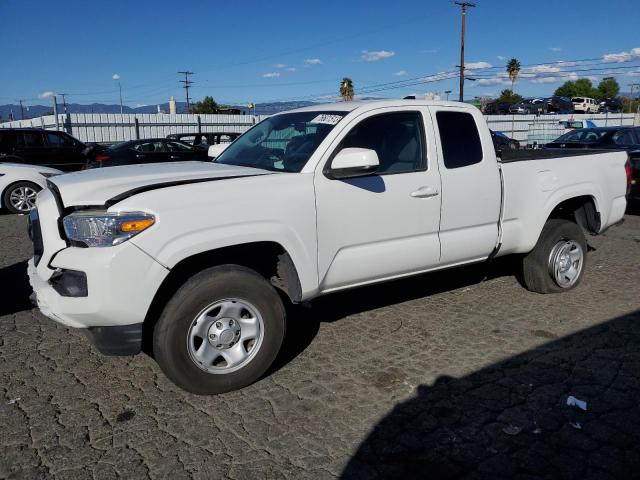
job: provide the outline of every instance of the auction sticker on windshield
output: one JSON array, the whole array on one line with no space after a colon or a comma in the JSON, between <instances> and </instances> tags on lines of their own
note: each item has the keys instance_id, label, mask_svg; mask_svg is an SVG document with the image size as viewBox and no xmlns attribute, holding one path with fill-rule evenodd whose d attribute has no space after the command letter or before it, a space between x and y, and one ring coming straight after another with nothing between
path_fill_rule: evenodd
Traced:
<instances>
[{"instance_id":1,"label":"auction sticker on windshield","mask_svg":"<svg viewBox=\"0 0 640 480\"><path fill-rule=\"evenodd\" d=\"M344 117L340 115L330 114L320 114L314 118L308 123L315 124L322 124L335 125Z\"/></svg>"}]
</instances>

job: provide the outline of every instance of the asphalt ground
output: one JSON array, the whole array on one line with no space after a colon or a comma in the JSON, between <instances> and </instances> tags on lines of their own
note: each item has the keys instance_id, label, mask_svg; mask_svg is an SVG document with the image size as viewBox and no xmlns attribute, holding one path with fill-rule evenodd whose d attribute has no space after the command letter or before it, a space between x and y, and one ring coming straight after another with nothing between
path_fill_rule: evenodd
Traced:
<instances>
[{"instance_id":1,"label":"asphalt ground","mask_svg":"<svg viewBox=\"0 0 640 480\"><path fill-rule=\"evenodd\" d=\"M206 398L185 393L169 382L149 356L107 357L98 353L80 333L51 322L30 306L25 262L31 255L25 217L0 214L0 478L108 479L113 478L314 478L539 478L596 479L640 477L640 213L636 210L604 235L591 238L586 278L576 290L557 295L540 295L526 291L518 282L516 262L506 261L426 275L320 298L307 307L292 309L285 348L277 363L262 380L240 391ZM566 404L569 395L586 403L586 410Z\"/></svg>"}]
</instances>

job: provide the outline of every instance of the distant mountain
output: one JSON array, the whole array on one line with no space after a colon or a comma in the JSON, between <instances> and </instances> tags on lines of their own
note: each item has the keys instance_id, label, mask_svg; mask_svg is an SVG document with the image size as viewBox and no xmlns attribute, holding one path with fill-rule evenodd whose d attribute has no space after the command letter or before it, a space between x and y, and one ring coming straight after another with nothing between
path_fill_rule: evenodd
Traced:
<instances>
[{"instance_id":1,"label":"distant mountain","mask_svg":"<svg viewBox=\"0 0 640 480\"><path fill-rule=\"evenodd\" d=\"M313 105L315 102L301 101L294 102L276 102L256 104L255 113L258 115L267 115L276 113L287 110ZM67 111L70 113L120 113L120 104L109 104L95 103L86 105L80 104L72 103L67 105ZM25 118L32 118L51 113L53 109L51 105L31 105L24 107L24 114ZM16 120L21 118L21 113L20 106L15 104L7 104L5 105L0 105L0 114L2 121L7 121L11 112ZM123 113L144 114L150 114L157 113L157 105L146 105L134 108L123 106ZM177 102L177 109L178 113L186 113L186 102ZM159 105L162 111L169 112L169 103L164 103ZM231 106L249 114L249 109L245 106ZM58 108L58 113L64 113L64 108L59 103Z\"/></svg>"}]
</instances>

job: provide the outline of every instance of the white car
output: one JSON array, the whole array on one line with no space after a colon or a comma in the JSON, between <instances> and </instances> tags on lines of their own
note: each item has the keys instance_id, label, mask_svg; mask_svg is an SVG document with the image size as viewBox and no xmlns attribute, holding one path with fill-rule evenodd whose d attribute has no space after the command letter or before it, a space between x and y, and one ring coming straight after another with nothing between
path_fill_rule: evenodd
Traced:
<instances>
[{"instance_id":1,"label":"white car","mask_svg":"<svg viewBox=\"0 0 640 480\"><path fill-rule=\"evenodd\" d=\"M492 137L480 110L468 104L419 100L390 100L313 106L270 116L237 139L212 163L191 162L124 166L73 173L49 179L49 188L39 194L37 208L29 217L35 255L27 267L40 311L57 322L83 330L103 354L138 354L145 338L164 373L181 388L204 395L238 389L259 379L274 361L283 341L287 323L285 302L299 303L335 291L514 254L520 255L526 287L538 293L564 292L576 286L584 275L587 246L585 234L597 234L624 218L627 152L598 153L509 150L496 157Z\"/></svg>"},{"instance_id":2,"label":"white car","mask_svg":"<svg viewBox=\"0 0 640 480\"><path fill-rule=\"evenodd\" d=\"M575 113L598 113L600 108L599 103L595 99L586 97L573 97L572 101L574 108Z\"/></svg>"},{"instance_id":3,"label":"white car","mask_svg":"<svg viewBox=\"0 0 640 480\"><path fill-rule=\"evenodd\" d=\"M35 206L37 193L41 190L46 187L46 179L52 176L62 174L60 170L42 166L31 165L15 163L0 163L0 207L6 209L12 213L19 214L28 214Z\"/></svg>"}]
</instances>

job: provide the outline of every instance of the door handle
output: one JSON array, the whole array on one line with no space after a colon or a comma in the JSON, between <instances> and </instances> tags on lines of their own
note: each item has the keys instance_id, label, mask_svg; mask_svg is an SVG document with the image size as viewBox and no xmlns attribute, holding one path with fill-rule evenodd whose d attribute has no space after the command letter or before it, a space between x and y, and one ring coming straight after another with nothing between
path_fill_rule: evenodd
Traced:
<instances>
[{"instance_id":1,"label":"door handle","mask_svg":"<svg viewBox=\"0 0 640 480\"><path fill-rule=\"evenodd\" d=\"M179 159L179 156L175 155L171 155L170 158L173 159Z\"/></svg>"},{"instance_id":2,"label":"door handle","mask_svg":"<svg viewBox=\"0 0 640 480\"><path fill-rule=\"evenodd\" d=\"M145 158L145 155L143 154L136 154L135 156L140 159L143 158Z\"/></svg>"},{"instance_id":3,"label":"door handle","mask_svg":"<svg viewBox=\"0 0 640 480\"><path fill-rule=\"evenodd\" d=\"M436 196L440 193L436 189L426 186L424 186L419 188L415 191L410 194L412 198L427 198Z\"/></svg>"}]
</instances>

